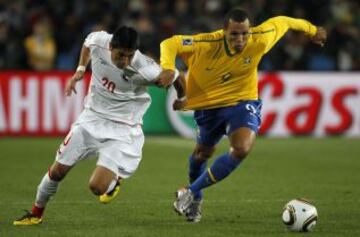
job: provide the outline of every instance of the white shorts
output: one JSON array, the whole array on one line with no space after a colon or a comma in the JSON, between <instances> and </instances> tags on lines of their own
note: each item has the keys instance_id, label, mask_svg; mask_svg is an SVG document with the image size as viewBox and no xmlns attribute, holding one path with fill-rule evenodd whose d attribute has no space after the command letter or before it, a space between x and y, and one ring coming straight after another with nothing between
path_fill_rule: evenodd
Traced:
<instances>
[{"instance_id":1,"label":"white shorts","mask_svg":"<svg viewBox=\"0 0 360 237\"><path fill-rule=\"evenodd\" d=\"M67 166L73 166L79 161L85 159L91 155L98 154L97 166L102 166L110 170L120 177L123 178L128 178L135 172L141 160L142 154L142 149L144 142L144 137L142 129L140 125L131 126L126 124L100 118L90 111L84 110L72 127L64 141L57 152L56 161Z\"/></svg>"}]
</instances>

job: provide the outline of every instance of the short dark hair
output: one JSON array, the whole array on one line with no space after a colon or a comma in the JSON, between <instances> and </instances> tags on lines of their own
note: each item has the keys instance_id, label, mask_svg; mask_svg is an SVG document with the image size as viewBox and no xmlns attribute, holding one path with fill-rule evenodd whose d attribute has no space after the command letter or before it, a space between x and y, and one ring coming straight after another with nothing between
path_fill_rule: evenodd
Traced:
<instances>
[{"instance_id":1,"label":"short dark hair","mask_svg":"<svg viewBox=\"0 0 360 237\"><path fill-rule=\"evenodd\" d=\"M229 23L230 19L237 22L242 22L249 18L247 13L244 9L240 8L235 8L227 12L227 13L224 18L224 27L227 28Z\"/></svg>"},{"instance_id":2,"label":"short dark hair","mask_svg":"<svg viewBox=\"0 0 360 237\"><path fill-rule=\"evenodd\" d=\"M139 45L139 39L137 31L134 28L125 26L122 26L117 28L113 34L113 36L110 43L113 48L119 48L134 49L134 50L138 49Z\"/></svg>"}]
</instances>

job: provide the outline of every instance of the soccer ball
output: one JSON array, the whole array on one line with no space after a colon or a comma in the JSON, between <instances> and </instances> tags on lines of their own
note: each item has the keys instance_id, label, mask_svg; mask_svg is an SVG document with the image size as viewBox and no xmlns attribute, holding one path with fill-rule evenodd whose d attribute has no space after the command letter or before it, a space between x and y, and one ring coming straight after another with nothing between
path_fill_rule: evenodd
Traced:
<instances>
[{"instance_id":1,"label":"soccer ball","mask_svg":"<svg viewBox=\"0 0 360 237\"><path fill-rule=\"evenodd\" d=\"M317 223L318 215L316 207L308 201L304 199L294 199L287 203L284 207L282 215L282 220L289 230L299 232L305 232L312 231Z\"/></svg>"}]
</instances>

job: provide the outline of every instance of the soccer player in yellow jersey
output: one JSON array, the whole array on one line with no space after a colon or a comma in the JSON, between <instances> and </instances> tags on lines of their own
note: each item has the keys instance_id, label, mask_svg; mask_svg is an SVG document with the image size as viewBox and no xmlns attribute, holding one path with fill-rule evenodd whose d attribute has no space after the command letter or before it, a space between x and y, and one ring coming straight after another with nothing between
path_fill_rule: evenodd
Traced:
<instances>
[{"instance_id":1,"label":"soccer player in yellow jersey","mask_svg":"<svg viewBox=\"0 0 360 237\"><path fill-rule=\"evenodd\" d=\"M188 74L185 81L186 97L178 98L174 103L174 109L195 110L194 117L199 128L199 132L195 149L189 159L189 171L190 185L177 191L177 198L174 204L175 210L186 217L187 221L196 222L200 221L201 213L202 194L201 190L220 181L229 175L244 159L249 153L254 143L261 121L260 111L262 103L258 96L258 90L257 67L261 59L284 35L289 30L303 31L313 42L322 46L326 39L326 31L321 27L317 27L305 20L281 16L271 18L257 26L251 27L247 13L241 9L236 8L227 13L224 20L224 29L209 33L194 35L176 35L161 42L161 65L164 70L160 76L163 84L172 78L175 67L175 56L180 56L188 66ZM215 147L223 135L227 135L230 142L230 151L217 158L210 168L206 170L206 163L215 151Z\"/></svg>"}]
</instances>

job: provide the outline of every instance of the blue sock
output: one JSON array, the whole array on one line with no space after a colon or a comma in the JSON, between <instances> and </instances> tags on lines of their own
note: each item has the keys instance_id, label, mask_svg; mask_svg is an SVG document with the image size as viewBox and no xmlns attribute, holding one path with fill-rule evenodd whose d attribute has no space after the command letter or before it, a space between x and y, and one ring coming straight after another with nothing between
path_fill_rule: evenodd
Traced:
<instances>
[{"instance_id":1,"label":"blue sock","mask_svg":"<svg viewBox=\"0 0 360 237\"><path fill-rule=\"evenodd\" d=\"M220 181L226 177L239 165L241 161L238 160L231 157L229 153L226 153L221 156L217 159L215 161L209 169L201 174L201 176L194 181L189 187L189 188L194 194L207 187L215 183Z\"/></svg>"},{"instance_id":2,"label":"blue sock","mask_svg":"<svg viewBox=\"0 0 360 237\"><path fill-rule=\"evenodd\" d=\"M201 163L197 162L194 158L192 154L189 158L189 178L190 184L194 182L206 169L207 165L207 162L205 161ZM194 197L197 201L198 200L202 199L202 192L200 191L195 193L194 192Z\"/></svg>"}]
</instances>

